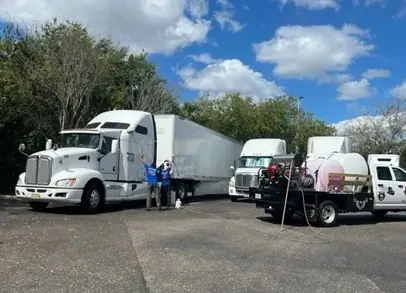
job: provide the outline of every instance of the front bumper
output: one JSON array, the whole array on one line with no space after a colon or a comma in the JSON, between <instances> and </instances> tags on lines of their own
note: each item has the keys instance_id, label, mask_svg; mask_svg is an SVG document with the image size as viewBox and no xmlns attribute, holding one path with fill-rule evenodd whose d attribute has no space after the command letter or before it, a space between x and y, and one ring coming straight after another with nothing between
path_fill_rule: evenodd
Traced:
<instances>
[{"instance_id":1,"label":"front bumper","mask_svg":"<svg viewBox=\"0 0 406 293\"><path fill-rule=\"evenodd\" d=\"M247 189L247 192L241 192L237 191L236 187L229 187L229 196L231 196L243 198L249 198L249 193Z\"/></svg>"},{"instance_id":2,"label":"front bumper","mask_svg":"<svg viewBox=\"0 0 406 293\"><path fill-rule=\"evenodd\" d=\"M17 198L23 201L34 201L54 203L73 204L79 204L81 201L83 189L77 188L64 188L41 186L16 186L15 190L15 194Z\"/></svg>"}]
</instances>

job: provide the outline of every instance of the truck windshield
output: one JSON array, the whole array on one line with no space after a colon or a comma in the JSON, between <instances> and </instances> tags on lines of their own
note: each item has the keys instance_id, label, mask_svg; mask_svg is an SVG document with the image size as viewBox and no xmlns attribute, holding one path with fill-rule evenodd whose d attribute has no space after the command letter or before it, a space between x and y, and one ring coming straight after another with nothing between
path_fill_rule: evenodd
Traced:
<instances>
[{"instance_id":1,"label":"truck windshield","mask_svg":"<svg viewBox=\"0 0 406 293\"><path fill-rule=\"evenodd\" d=\"M254 168L265 167L269 166L270 162L272 161L272 157L241 157L239 161L240 162L239 167L246 168Z\"/></svg>"},{"instance_id":2,"label":"truck windshield","mask_svg":"<svg viewBox=\"0 0 406 293\"><path fill-rule=\"evenodd\" d=\"M61 133L60 143L60 147L66 148L69 147L88 148L95 149L99 147L100 138L100 134L86 133L63 133L62 135Z\"/></svg>"}]
</instances>

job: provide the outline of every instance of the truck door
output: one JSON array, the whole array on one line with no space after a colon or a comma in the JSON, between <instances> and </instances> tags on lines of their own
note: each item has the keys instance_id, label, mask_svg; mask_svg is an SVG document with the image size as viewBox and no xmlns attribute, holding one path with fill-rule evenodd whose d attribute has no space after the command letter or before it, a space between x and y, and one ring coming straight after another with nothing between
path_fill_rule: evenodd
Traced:
<instances>
[{"instance_id":1,"label":"truck door","mask_svg":"<svg viewBox=\"0 0 406 293\"><path fill-rule=\"evenodd\" d=\"M395 204L406 205L406 172L402 169L398 167L391 167L394 176L396 181L396 191L398 202Z\"/></svg>"},{"instance_id":2,"label":"truck door","mask_svg":"<svg viewBox=\"0 0 406 293\"><path fill-rule=\"evenodd\" d=\"M373 187L375 199L375 206L385 206L389 208L388 205L390 206L395 205L401 202L402 198L406 198L403 192L404 188L402 189L398 186L402 185L402 186L406 184L402 184L397 181L392 168L394 167L386 166L375 166L371 167L376 169L374 186Z\"/></svg>"},{"instance_id":3,"label":"truck door","mask_svg":"<svg viewBox=\"0 0 406 293\"><path fill-rule=\"evenodd\" d=\"M117 154L113 154L111 153L111 149L112 141L117 138L115 138L106 136L103 136L103 137L100 161L100 171L103 175L105 180L108 181L116 181L118 177L118 156Z\"/></svg>"}]
</instances>

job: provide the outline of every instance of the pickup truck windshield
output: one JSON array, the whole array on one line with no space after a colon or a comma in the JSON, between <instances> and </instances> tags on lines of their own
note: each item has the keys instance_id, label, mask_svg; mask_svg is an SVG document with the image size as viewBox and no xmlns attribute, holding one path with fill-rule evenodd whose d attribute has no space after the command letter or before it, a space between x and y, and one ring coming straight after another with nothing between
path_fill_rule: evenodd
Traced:
<instances>
[{"instance_id":1,"label":"pickup truck windshield","mask_svg":"<svg viewBox=\"0 0 406 293\"><path fill-rule=\"evenodd\" d=\"M99 147L100 138L100 134L86 133L63 133L65 134L61 134L60 143L60 147L66 148L69 147L88 148L95 149Z\"/></svg>"},{"instance_id":2,"label":"pickup truck windshield","mask_svg":"<svg viewBox=\"0 0 406 293\"><path fill-rule=\"evenodd\" d=\"M239 161L239 167L244 168L251 168L268 167L268 166L272 160L272 157L241 157Z\"/></svg>"}]
</instances>

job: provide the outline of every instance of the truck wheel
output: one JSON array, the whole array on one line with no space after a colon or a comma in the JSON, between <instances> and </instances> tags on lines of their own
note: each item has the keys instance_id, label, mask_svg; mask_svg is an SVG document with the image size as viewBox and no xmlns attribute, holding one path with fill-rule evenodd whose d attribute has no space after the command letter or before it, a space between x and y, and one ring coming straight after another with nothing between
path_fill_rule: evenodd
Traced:
<instances>
[{"instance_id":1,"label":"truck wheel","mask_svg":"<svg viewBox=\"0 0 406 293\"><path fill-rule=\"evenodd\" d=\"M35 211L41 212L45 211L48 205L48 203L44 202L29 202L29 206Z\"/></svg>"},{"instance_id":2,"label":"truck wheel","mask_svg":"<svg viewBox=\"0 0 406 293\"><path fill-rule=\"evenodd\" d=\"M325 227L331 227L336 225L337 219L338 211L337 207L335 203L331 201L325 201L320 204L319 209L318 222L320 226Z\"/></svg>"},{"instance_id":3,"label":"truck wheel","mask_svg":"<svg viewBox=\"0 0 406 293\"><path fill-rule=\"evenodd\" d=\"M231 196L230 199L232 202L237 202L238 200L238 198L234 196Z\"/></svg>"},{"instance_id":4,"label":"truck wheel","mask_svg":"<svg viewBox=\"0 0 406 293\"><path fill-rule=\"evenodd\" d=\"M81 206L82 211L88 214L92 214L100 212L101 209L104 204L104 198L100 187L99 184L93 183L86 187L84 191L82 199Z\"/></svg>"},{"instance_id":5,"label":"truck wheel","mask_svg":"<svg viewBox=\"0 0 406 293\"><path fill-rule=\"evenodd\" d=\"M270 211L270 213L274 219L276 221L274 222L280 223L282 222L283 212L283 210L279 211ZM285 213L285 218L284 222L288 221L289 220L293 217L294 213L290 211L286 210Z\"/></svg>"},{"instance_id":6,"label":"truck wheel","mask_svg":"<svg viewBox=\"0 0 406 293\"><path fill-rule=\"evenodd\" d=\"M381 210L376 210L371 212L373 216L374 216L378 219L382 219L388 212L389 211Z\"/></svg>"}]
</instances>

